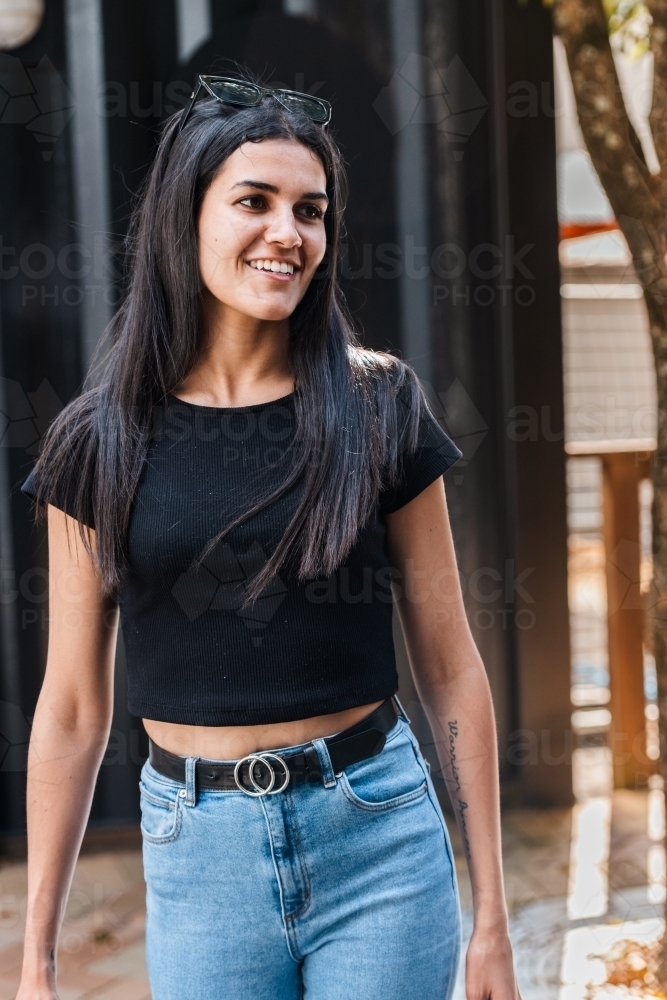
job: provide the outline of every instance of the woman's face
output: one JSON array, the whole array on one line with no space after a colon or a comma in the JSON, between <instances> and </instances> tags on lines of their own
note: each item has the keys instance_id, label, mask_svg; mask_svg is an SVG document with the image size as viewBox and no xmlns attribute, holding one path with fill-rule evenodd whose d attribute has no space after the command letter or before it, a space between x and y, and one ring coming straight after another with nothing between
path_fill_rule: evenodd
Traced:
<instances>
[{"instance_id":1,"label":"woman's face","mask_svg":"<svg viewBox=\"0 0 667 1000\"><path fill-rule=\"evenodd\" d=\"M327 207L325 170L318 156L302 144L287 140L267 140L257 143L246 142L227 158L207 190L202 202L198 225L200 275L206 290L223 306L259 320L280 321L290 316L304 295L326 249L324 215Z\"/></svg>"}]
</instances>

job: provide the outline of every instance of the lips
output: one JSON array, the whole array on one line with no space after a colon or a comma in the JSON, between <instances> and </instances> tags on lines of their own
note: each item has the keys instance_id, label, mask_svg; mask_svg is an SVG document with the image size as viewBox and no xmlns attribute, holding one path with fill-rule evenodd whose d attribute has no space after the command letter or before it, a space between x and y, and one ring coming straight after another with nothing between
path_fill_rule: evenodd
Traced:
<instances>
[{"instance_id":1,"label":"lips","mask_svg":"<svg viewBox=\"0 0 667 1000\"><path fill-rule=\"evenodd\" d=\"M258 270L270 271L274 273L293 274L295 269L295 263L289 262L266 259L256 259L245 262L251 267Z\"/></svg>"}]
</instances>

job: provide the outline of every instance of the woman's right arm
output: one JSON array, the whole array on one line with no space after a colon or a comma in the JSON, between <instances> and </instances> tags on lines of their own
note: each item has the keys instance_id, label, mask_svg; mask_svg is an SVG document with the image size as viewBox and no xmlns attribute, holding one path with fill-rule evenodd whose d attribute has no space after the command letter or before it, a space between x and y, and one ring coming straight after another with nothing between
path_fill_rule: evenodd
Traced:
<instances>
[{"instance_id":1,"label":"woman's right arm","mask_svg":"<svg viewBox=\"0 0 667 1000\"><path fill-rule=\"evenodd\" d=\"M49 639L46 672L34 716L28 758L27 803L28 843L28 898L22 978L16 1000L53 1000L56 995L56 956L58 936L78 854L88 818L97 774L107 745L113 710L113 674L119 612L113 600L103 597L97 572L80 539L77 521L50 505L48 509L49 575Z\"/></svg>"}]
</instances>

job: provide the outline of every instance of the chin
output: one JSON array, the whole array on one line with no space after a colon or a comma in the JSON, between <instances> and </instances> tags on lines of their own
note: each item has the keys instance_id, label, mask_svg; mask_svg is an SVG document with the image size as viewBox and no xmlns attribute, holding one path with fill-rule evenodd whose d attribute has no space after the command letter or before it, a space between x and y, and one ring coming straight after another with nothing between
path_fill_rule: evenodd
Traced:
<instances>
[{"instance_id":1,"label":"chin","mask_svg":"<svg viewBox=\"0 0 667 1000\"><path fill-rule=\"evenodd\" d=\"M246 312L246 315L258 320L270 322L280 322L289 318L296 308L296 304L288 306L280 306L277 304L267 304L264 306L255 306L242 311Z\"/></svg>"}]
</instances>

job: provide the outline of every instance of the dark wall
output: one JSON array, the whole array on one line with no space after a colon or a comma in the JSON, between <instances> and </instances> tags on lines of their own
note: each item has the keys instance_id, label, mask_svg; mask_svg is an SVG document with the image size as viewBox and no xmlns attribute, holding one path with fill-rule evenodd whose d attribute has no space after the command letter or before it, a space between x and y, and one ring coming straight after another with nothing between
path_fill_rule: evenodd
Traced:
<instances>
[{"instance_id":1,"label":"dark wall","mask_svg":"<svg viewBox=\"0 0 667 1000\"><path fill-rule=\"evenodd\" d=\"M447 494L469 621L489 675L498 722L501 772L505 780L513 776L506 752L508 737L518 724L515 642L515 596L511 586L514 543L512 528L513 506L513 470L505 433L505 410L512 386L506 384L506 356L511 347L503 340L515 282L506 265L506 224L500 222L506 192L501 182L503 149L498 144L494 101L503 99L503 81L494 79L495 37L492 31L491 6L486 0L473 0L465 5L427 2L424 31L425 51L433 69L442 72L460 66L458 76L446 76L451 114L470 115L428 130L431 167L431 188L436 208L432 215L432 249L436 250L431 289L432 348L435 382L465 458L447 479Z\"/></svg>"},{"instance_id":2,"label":"dark wall","mask_svg":"<svg viewBox=\"0 0 667 1000\"><path fill-rule=\"evenodd\" d=\"M448 479L447 491L469 620L489 675L498 721L501 775L516 783L525 802L562 805L571 801L570 680L562 363L559 279L552 34L549 13L538 3L518 4L513 0L472 0L465 5L426 1L424 39L433 93L445 79L450 116L428 131L434 199L437 208L432 217L432 246L446 248L439 260L444 274L432 275L432 351L436 386L465 457ZM517 407L530 418L530 429L517 428ZM517 106L516 93L530 97Z\"/></svg>"},{"instance_id":3,"label":"dark wall","mask_svg":"<svg viewBox=\"0 0 667 1000\"><path fill-rule=\"evenodd\" d=\"M27 46L0 57L0 147L0 233L6 253L0 261L0 303L4 360L0 372L6 378L4 410L12 424L10 448L4 450L8 488L2 522L10 539L9 563L0 543L1 570L2 686L0 697L0 831L19 832L24 826L25 755L30 723L44 672L48 617L45 596L47 553L43 529L34 527L30 505L17 489L33 463L40 437L53 416L81 385L79 296L87 290L66 273L81 262L74 256L57 264L60 249L78 240L73 200L69 120L76 111L68 91L63 3L53 1L41 30ZM398 285L377 275L377 247L395 240L392 137L371 106L387 76L378 69L383 51L384 10L361 17L353 4L330 4L326 18L315 21L283 16L281 2L212 4L213 36L186 66L178 64L174 5L163 0L103 4L105 79L97 109L105 119L109 146L112 234L115 243L118 290L122 285L122 246L132 205L152 157L161 121L185 103L197 74L244 65L270 83L321 93L334 103L332 128L346 156L351 190L347 219L347 251L344 280L351 307L368 345L400 350ZM117 661L115 711L109 748L98 778L91 814L92 824L138 818L137 778L147 744L140 720L130 717L125 707L125 671L122 644ZM51 121L52 141L37 141L34 125L39 114L63 109L58 121ZM15 270L23 249L39 243L47 255L37 249Z\"/></svg>"},{"instance_id":4,"label":"dark wall","mask_svg":"<svg viewBox=\"0 0 667 1000\"><path fill-rule=\"evenodd\" d=\"M522 6L508 0L504 3L507 89L508 196L511 227L517 247L533 245L525 261L534 277L527 283L535 290L513 314L515 407L520 408L507 424L516 443L517 493L517 571L528 572L525 587L529 601L519 595L519 607L525 627L518 629L520 713L523 727L521 759L532 761L522 766L525 794L532 802L569 802L571 798L571 728L569 623L567 599L567 536L561 321L559 279L552 29L550 13L537 2Z\"/></svg>"},{"instance_id":5,"label":"dark wall","mask_svg":"<svg viewBox=\"0 0 667 1000\"><path fill-rule=\"evenodd\" d=\"M342 275L351 307L369 347L400 347L398 282L385 280L376 273L378 246L395 241L392 137L372 106L386 80L371 62L364 33L387 31L381 17L369 21L333 16L346 5L330 4L328 22L284 16L280 2L212 4L213 36L186 65L177 63L175 22L172 5L158 2L139 5L123 1L105 7L105 42L114 232L124 234L132 198L142 180L156 141L160 122L187 101L198 72L229 72L238 64L261 76L266 83L318 93L333 103L331 130L343 150L350 182L350 196L346 215L348 259Z\"/></svg>"},{"instance_id":6,"label":"dark wall","mask_svg":"<svg viewBox=\"0 0 667 1000\"><path fill-rule=\"evenodd\" d=\"M0 503L3 530L1 581L2 670L0 684L0 829L15 829L23 823L26 739L43 672L47 632L46 575L47 555L42 530L34 526L29 505L17 489L31 467L40 437L59 406L73 394L80 381L78 299L76 284L67 275L76 264L75 257L59 262L60 250L78 239L72 223L71 168L67 133L70 100L67 93L62 1L47 3L45 20L35 39L21 49L0 55L0 284L1 377L0 456L2 487Z\"/></svg>"},{"instance_id":7,"label":"dark wall","mask_svg":"<svg viewBox=\"0 0 667 1000\"><path fill-rule=\"evenodd\" d=\"M506 780L518 771L506 749L520 726L565 726L563 693L569 681L564 550L565 515L562 441L515 442L508 432L511 405L550 406L550 428L562 428L555 176L552 117L515 119L506 115L506 89L512 79L551 80L550 28L538 3L520 7L512 0L473 0L465 5L424 0L423 52L434 70L455 67L449 85L451 115L460 114L458 131L429 124L425 132L430 174L427 210L431 225L431 250L447 242L455 248L440 264L449 269L460 253L465 265L454 278L431 273L432 376L450 431L464 451L465 460L448 476L448 497L470 618L489 673L499 720L502 772ZM44 598L46 555L43 532L32 525L30 506L17 489L31 465L39 438L55 411L74 394L81 382L79 286L59 252L77 239L71 186L70 133L62 0L51 0L39 35L23 49L0 56L0 233L6 253L0 260L1 375L6 379L0 419L0 459L0 634L0 829L19 830L23 824L25 746L44 667L48 618ZM131 206L151 160L161 122L186 102L197 72L227 71L238 62L275 84L319 93L333 102L332 130L346 157L350 183L344 287L367 345L401 351L400 280L380 255L397 242L395 140L373 105L392 77L390 3L377 0L326 0L317 20L284 16L280 0L239 0L212 4L213 36L185 66L178 63L174 4L165 0L116 0L103 4L105 81L98 103L108 133L112 223L121 286L120 252ZM97 786L91 818L96 823L137 818L137 779L145 748L143 727L126 713L123 649L118 657L113 735ZM515 612L525 610L514 581L524 568L531 570L527 610L536 613L536 628L517 630ZM569 778L553 767L540 781L564 790ZM513 265L513 253L533 243L522 259L532 277Z\"/></svg>"}]
</instances>

